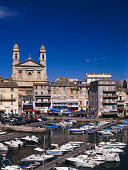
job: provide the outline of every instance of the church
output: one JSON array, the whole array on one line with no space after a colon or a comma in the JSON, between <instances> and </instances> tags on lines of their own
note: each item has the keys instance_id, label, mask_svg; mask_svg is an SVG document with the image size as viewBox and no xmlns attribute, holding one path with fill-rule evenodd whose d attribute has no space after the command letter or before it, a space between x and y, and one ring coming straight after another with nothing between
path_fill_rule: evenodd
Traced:
<instances>
[{"instance_id":1,"label":"church","mask_svg":"<svg viewBox=\"0 0 128 170\"><path fill-rule=\"evenodd\" d=\"M46 65L46 48L42 45L39 52L39 63L35 61L29 56L29 58L27 60L20 62L20 50L17 44L15 44L13 48L12 55L12 77L11 75L12 81L17 83L19 88L19 95L25 95L23 96L32 95L33 82L34 83L43 83L47 82Z\"/></svg>"}]
</instances>

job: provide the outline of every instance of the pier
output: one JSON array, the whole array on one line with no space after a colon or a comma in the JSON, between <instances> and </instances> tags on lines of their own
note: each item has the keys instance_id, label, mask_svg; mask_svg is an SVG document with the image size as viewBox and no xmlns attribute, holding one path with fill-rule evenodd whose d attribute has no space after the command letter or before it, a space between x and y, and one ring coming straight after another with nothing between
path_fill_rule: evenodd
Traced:
<instances>
[{"instance_id":1,"label":"pier","mask_svg":"<svg viewBox=\"0 0 128 170\"><path fill-rule=\"evenodd\" d=\"M83 152L87 149L94 147L94 144L92 144L86 145L85 143L85 145L78 148L64 155L59 158L57 158L57 159L50 162L44 165L39 167L40 168L36 168L36 170L46 170L54 168L54 167L59 165L63 163L64 161L65 163L66 158L73 157Z\"/></svg>"},{"instance_id":2,"label":"pier","mask_svg":"<svg viewBox=\"0 0 128 170\"><path fill-rule=\"evenodd\" d=\"M19 138L24 137L28 134L25 133L10 133L6 135L1 135L0 138L0 142L5 142L3 141L11 140L15 138Z\"/></svg>"},{"instance_id":3,"label":"pier","mask_svg":"<svg viewBox=\"0 0 128 170\"><path fill-rule=\"evenodd\" d=\"M33 132L31 133L36 132L42 133L40 132L45 132L48 130L44 128L42 128L31 126L25 126L27 125L18 126L6 125L8 124L5 125L1 124L0 127L3 131L4 129L7 130L11 130L21 132L30 132L28 133Z\"/></svg>"}]
</instances>

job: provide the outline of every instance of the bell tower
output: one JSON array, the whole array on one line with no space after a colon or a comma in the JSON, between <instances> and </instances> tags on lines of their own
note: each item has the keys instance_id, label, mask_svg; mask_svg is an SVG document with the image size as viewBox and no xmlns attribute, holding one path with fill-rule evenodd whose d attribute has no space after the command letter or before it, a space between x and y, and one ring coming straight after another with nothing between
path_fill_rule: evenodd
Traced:
<instances>
[{"instance_id":1,"label":"bell tower","mask_svg":"<svg viewBox=\"0 0 128 170\"><path fill-rule=\"evenodd\" d=\"M44 67L44 80L47 81L46 68L46 49L44 45L42 45L40 49L39 56L39 63L43 65Z\"/></svg>"},{"instance_id":2,"label":"bell tower","mask_svg":"<svg viewBox=\"0 0 128 170\"><path fill-rule=\"evenodd\" d=\"M16 74L15 73L15 65L19 63L20 57L19 59L20 55L20 51L19 48L17 44L15 44L13 48L12 55L12 75Z\"/></svg>"}]
</instances>

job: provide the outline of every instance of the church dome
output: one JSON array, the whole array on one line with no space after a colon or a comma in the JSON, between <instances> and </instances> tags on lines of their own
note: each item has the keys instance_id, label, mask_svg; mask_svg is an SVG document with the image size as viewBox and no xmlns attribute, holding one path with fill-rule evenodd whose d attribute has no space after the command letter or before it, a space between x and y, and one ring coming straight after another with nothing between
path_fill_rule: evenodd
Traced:
<instances>
[{"instance_id":1,"label":"church dome","mask_svg":"<svg viewBox=\"0 0 128 170\"><path fill-rule=\"evenodd\" d=\"M13 48L13 50L19 50L19 48L17 44L15 44Z\"/></svg>"},{"instance_id":2,"label":"church dome","mask_svg":"<svg viewBox=\"0 0 128 170\"><path fill-rule=\"evenodd\" d=\"M41 50L45 50L46 52L46 49L44 45L42 45L40 49Z\"/></svg>"}]
</instances>

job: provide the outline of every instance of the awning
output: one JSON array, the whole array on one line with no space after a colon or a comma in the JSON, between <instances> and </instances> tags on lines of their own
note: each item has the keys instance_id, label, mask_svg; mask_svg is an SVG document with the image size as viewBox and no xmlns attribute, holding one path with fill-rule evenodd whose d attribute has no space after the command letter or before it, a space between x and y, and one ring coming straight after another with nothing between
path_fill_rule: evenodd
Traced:
<instances>
[{"instance_id":1,"label":"awning","mask_svg":"<svg viewBox=\"0 0 128 170\"><path fill-rule=\"evenodd\" d=\"M28 110L24 110L24 112L35 112L35 110L31 109L26 109Z\"/></svg>"}]
</instances>

